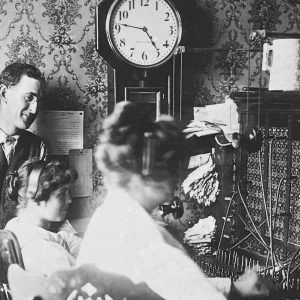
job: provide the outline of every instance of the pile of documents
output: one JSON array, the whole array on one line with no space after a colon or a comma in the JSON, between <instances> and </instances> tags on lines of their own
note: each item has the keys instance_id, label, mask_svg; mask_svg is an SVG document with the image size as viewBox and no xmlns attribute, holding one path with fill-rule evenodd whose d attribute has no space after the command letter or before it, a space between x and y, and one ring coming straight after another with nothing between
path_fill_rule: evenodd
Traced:
<instances>
[{"instance_id":1,"label":"pile of documents","mask_svg":"<svg viewBox=\"0 0 300 300\"><path fill-rule=\"evenodd\" d=\"M216 226L215 225L216 221L214 217L213 216L209 216L209 217L202 219L201 219L192 227L186 230L184 234L184 242L193 249L196 254L200 255L209 254L213 251L212 250L211 244L214 238Z\"/></svg>"},{"instance_id":2,"label":"pile of documents","mask_svg":"<svg viewBox=\"0 0 300 300\"><path fill-rule=\"evenodd\" d=\"M190 138L195 135L195 136L200 137L211 135L215 135L219 133L222 133L222 129L220 128L219 124L214 123L206 121L192 121L191 123L187 125L187 126L183 131L183 133L185 133L187 139Z\"/></svg>"},{"instance_id":3,"label":"pile of documents","mask_svg":"<svg viewBox=\"0 0 300 300\"><path fill-rule=\"evenodd\" d=\"M215 165L212 160L211 155L209 159L205 164L201 165L196 169L189 174L182 184L183 190L185 194L189 194L190 198L196 199L199 204L203 204L206 206L212 205L211 204L216 201L216 198L219 192L219 183L218 174L216 170Z\"/></svg>"},{"instance_id":4,"label":"pile of documents","mask_svg":"<svg viewBox=\"0 0 300 300\"><path fill-rule=\"evenodd\" d=\"M237 105L235 103L230 97L227 97L224 103L215 104L207 105L204 107L194 107L194 121L207 122L219 126L225 134L231 134L234 132L239 132L240 126L238 119Z\"/></svg>"}]
</instances>

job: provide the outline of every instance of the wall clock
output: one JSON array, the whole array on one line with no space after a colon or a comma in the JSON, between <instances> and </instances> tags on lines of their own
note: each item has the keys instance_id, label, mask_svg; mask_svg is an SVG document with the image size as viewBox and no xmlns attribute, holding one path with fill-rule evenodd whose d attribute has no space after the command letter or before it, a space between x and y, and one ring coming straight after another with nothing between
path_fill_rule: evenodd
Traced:
<instances>
[{"instance_id":1,"label":"wall clock","mask_svg":"<svg viewBox=\"0 0 300 300\"><path fill-rule=\"evenodd\" d=\"M107 0L98 5L96 11L96 50L110 63L112 67L118 69L130 66L147 69L160 66L171 58L180 42L182 33L182 25L180 15L173 3L169 0L117 0L111 1Z\"/></svg>"},{"instance_id":2,"label":"wall clock","mask_svg":"<svg viewBox=\"0 0 300 300\"><path fill-rule=\"evenodd\" d=\"M179 118L181 113L184 119L191 120L193 113L191 107L193 106L191 94L188 88L184 91L185 86L189 86L194 79L191 70L197 70L205 66L210 59L210 55L201 55L191 52L181 56L178 45L183 45L190 48L197 47L205 47L211 43L211 33L213 29L209 15L201 6L197 0L102 0L95 8L95 46L98 53L112 68L108 68L109 92L109 112L114 106L114 102L124 100L126 87L139 88L153 88L153 94L161 87L161 103L164 108L167 101L168 110L162 112L170 113ZM185 95L183 103L180 101L181 89ZM184 76L180 75L184 67ZM179 82L183 77L183 85ZM126 26L127 24L138 28ZM184 63L181 62L184 56Z\"/></svg>"},{"instance_id":3,"label":"wall clock","mask_svg":"<svg viewBox=\"0 0 300 300\"><path fill-rule=\"evenodd\" d=\"M115 0L109 10L106 20L106 32L109 44L115 54L126 63L137 67L148 68L158 66L167 61L173 54L180 42L182 31L181 19L179 14L174 5L168 0Z\"/></svg>"},{"instance_id":4,"label":"wall clock","mask_svg":"<svg viewBox=\"0 0 300 300\"><path fill-rule=\"evenodd\" d=\"M171 114L174 108L175 89L173 75L175 72L174 63L178 47L181 41L183 28L180 13L178 9L171 0L102 0L96 7L95 23L96 27L96 50L108 63L113 69L112 84L110 84L109 91L113 90L113 94L109 93L109 112L116 102L124 100L136 101L140 103L144 103L144 108L153 103L152 107L160 107L160 113L164 113ZM125 93L126 90L135 91L135 93ZM156 100L159 93L160 99Z\"/></svg>"}]
</instances>

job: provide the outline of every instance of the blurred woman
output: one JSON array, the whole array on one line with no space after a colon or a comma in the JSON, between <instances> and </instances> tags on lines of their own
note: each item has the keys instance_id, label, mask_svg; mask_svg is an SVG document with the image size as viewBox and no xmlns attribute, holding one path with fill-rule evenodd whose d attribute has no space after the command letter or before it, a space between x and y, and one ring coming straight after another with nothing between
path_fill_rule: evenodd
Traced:
<instances>
[{"instance_id":1,"label":"blurred woman","mask_svg":"<svg viewBox=\"0 0 300 300\"><path fill-rule=\"evenodd\" d=\"M73 234L68 233L64 231L54 232L48 231L53 222L60 222L64 221L70 204L72 201L69 194L69 186L72 180L72 172L59 162L55 161L44 162L37 159L25 161L15 174L11 177L10 190L10 194L17 193L18 203L18 216L9 221L5 228L13 232L17 237L19 241L26 271L48 275L61 268L73 266L78 253L81 239Z\"/></svg>"},{"instance_id":2,"label":"blurred woman","mask_svg":"<svg viewBox=\"0 0 300 300\"><path fill-rule=\"evenodd\" d=\"M183 155L184 139L181 131L172 118L167 116L162 116L158 122L152 122L149 117L133 104L128 102L121 102L116 105L114 113L104 121L103 128L95 157L99 168L103 173L106 187L108 191L103 205L96 210L90 222L84 237L78 259L78 264L91 263L104 271L125 276L135 283L145 283L153 291L162 298L175 300L194 299L224 299L230 289L230 279L226 279L221 285L219 281L216 286L208 280L199 268L186 254L179 243L166 231L158 227L150 215L154 208L173 198L178 177L179 163ZM252 281L248 289L252 289L256 281L256 275L250 275Z\"/></svg>"}]
</instances>

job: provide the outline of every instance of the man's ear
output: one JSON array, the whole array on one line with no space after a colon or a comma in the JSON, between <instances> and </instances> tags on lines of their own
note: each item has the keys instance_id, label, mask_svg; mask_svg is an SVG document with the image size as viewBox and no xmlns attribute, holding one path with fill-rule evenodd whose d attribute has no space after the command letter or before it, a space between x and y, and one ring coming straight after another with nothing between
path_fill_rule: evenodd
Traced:
<instances>
[{"instance_id":1,"label":"man's ear","mask_svg":"<svg viewBox=\"0 0 300 300\"><path fill-rule=\"evenodd\" d=\"M7 102L6 97L7 88L6 85L2 84L1 86L0 84L0 101L4 101L5 103Z\"/></svg>"}]
</instances>

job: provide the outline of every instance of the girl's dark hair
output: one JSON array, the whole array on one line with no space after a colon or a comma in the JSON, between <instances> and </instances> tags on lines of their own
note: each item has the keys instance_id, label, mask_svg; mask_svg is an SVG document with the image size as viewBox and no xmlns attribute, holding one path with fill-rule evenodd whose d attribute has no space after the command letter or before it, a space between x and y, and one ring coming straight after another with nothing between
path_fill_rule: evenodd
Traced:
<instances>
[{"instance_id":1,"label":"girl's dark hair","mask_svg":"<svg viewBox=\"0 0 300 300\"><path fill-rule=\"evenodd\" d=\"M18 170L14 175L14 179L10 183L10 188L9 190L11 199L18 198L19 207L25 207L27 204L27 193L29 180L32 170L43 164L45 164L41 171L37 185L37 192L34 198L34 201L39 202L43 200L47 201L53 191L57 189L60 185L69 184L75 178L75 174L69 169L60 162L56 160L55 161L43 162L36 158L34 158L24 162Z\"/></svg>"},{"instance_id":2,"label":"girl's dark hair","mask_svg":"<svg viewBox=\"0 0 300 300\"><path fill-rule=\"evenodd\" d=\"M150 175L151 179L156 180L164 179L168 176L173 176L178 174L179 163L183 156L183 152L185 141L184 137L177 123L169 116L162 116L159 121L155 122L151 120L149 115L141 111L141 107L127 101L117 103L114 112L104 121L95 157L98 165L101 171L106 172L113 171L120 174L124 179L128 173L142 174L143 156L145 152L145 133L150 134L153 141L151 151L151 156L153 160L153 169Z\"/></svg>"}]
</instances>

